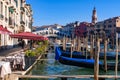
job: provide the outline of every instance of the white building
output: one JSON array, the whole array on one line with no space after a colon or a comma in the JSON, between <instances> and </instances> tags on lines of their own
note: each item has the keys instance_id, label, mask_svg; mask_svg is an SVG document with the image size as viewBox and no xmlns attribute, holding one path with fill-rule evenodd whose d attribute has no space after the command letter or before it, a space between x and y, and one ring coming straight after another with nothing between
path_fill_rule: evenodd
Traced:
<instances>
[{"instance_id":1,"label":"white building","mask_svg":"<svg viewBox=\"0 0 120 80\"><path fill-rule=\"evenodd\" d=\"M60 33L60 29L63 27L60 25L56 24L54 25L50 25L39 27L38 27L34 33L40 35L47 37L58 37L58 34L56 33Z\"/></svg>"},{"instance_id":2,"label":"white building","mask_svg":"<svg viewBox=\"0 0 120 80\"><path fill-rule=\"evenodd\" d=\"M31 31L32 22L33 20L32 15L32 11L30 5L26 4L26 1L24 0L0 0L0 25L2 25L5 29L5 27L14 34L15 33L17 33L27 31ZM17 40L13 39L14 38L9 38L11 37L7 34L0 34L0 48L3 47L8 46L12 46L16 44L17 44Z\"/></svg>"}]
</instances>

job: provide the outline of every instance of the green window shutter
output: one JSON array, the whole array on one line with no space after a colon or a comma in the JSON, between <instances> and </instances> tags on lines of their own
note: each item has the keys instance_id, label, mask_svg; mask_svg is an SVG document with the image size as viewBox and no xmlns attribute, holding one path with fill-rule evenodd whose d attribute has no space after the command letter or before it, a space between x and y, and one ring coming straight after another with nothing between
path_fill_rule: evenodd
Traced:
<instances>
[{"instance_id":1,"label":"green window shutter","mask_svg":"<svg viewBox=\"0 0 120 80\"><path fill-rule=\"evenodd\" d=\"M9 8L9 12L13 13L14 11L14 9L10 7Z\"/></svg>"}]
</instances>

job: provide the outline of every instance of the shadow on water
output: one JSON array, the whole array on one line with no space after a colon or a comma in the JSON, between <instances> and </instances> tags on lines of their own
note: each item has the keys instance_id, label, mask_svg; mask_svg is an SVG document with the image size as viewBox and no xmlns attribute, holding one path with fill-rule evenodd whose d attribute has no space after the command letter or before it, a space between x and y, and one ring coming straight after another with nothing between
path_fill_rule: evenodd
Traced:
<instances>
[{"instance_id":1,"label":"shadow on water","mask_svg":"<svg viewBox=\"0 0 120 80\"><path fill-rule=\"evenodd\" d=\"M93 75L94 73L94 69L83 68L79 67L73 66L64 65L60 63L54 59L55 54L53 53L48 53L48 55L46 59L39 60L32 70L27 74L32 75ZM59 78L55 79L19 79L22 80L62 80ZM115 74L115 71L109 71L106 73L103 71L101 71L98 73L103 75L104 74ZM66 80L95 80L93 78L85 79L81 79L69 78ZM116 80L114 79L104 79L107 80ZM119 75L120 73L120 72L118 73ZM120 79L116 79L119 80L120 80ZM42 64L41 62L42 60Z\"/></svg>"}]
</instances>

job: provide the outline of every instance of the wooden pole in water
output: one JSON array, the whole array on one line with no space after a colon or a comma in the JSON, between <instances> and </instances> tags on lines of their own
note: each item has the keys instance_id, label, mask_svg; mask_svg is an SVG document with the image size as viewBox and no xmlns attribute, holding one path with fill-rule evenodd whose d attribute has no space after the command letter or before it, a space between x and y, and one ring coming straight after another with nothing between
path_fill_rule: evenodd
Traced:
<instances>
[{"instance_id":1,"label":"wooden pole in water","mask_svg":"<svg viewBox=\"0 0 120 80\"><path fill-rule=\"evenodd\" d=\"M90 58L93 59L93 55L92 57L93 51L93 35L91 35L90 38Z\"/></svg>"},{"instance_id":2,"label":"wooden pole in water","mask_svg":"<svg viewBox=\"0 0 120 80\"><path fill-rule=\"evenodd\" d=\"M75 51L75 46L76 38L74 38L73 41L73 51Z\"/></svg>"},{"instance_id":3,"label":"wooden pole in water","mask_svg":"<svg viewBox=\"0 0 120 80\"><path fill-rule=\"evenodd\" d=\"M82 52L81 51L81 39L79 35L79 44L78 51Z\"/></svg>"},{"instance_id":4,"label":"wooden pole in water","mask_svg":"<svg viewBox=\"0 0 120 80\"><path fill-rule=\"evenodd\" d=\"M118 33L116 33L116 63L115 70L115 74L117 77L118 65Z\"/></svg>"},{"instance_id":5,"label":"wooden pole in water","mask_svg":"<svg viewBox=\"0 0 120 80\"><path fill-rule=\"evenodd\" d=\"M65 37L63 37L63 44L62 42L63 46L63 50L65 50Z\"/></svg>"},{"instance_id":6,"label":"wooden pole in water","mask_svg":"<svg viewBox=\"0 0 120 80\"><path fill-rule=\"evenodd\" d=\"M94 80L99 80L98 76L99 74L99 58L100 46L100 41L101 40L97 39L97 49L95 54L95 58L94 69Z\"/></svg>"},{"instance_id":7,"label":"wooden pole in water","mask_svg":"<svg viewBox=\"0 0 120 80\"><path fill-rule=\"evenodd\" d=\"M78 44L77 51L81 51L80 48L80 37L76 38L78 39Z\"/></svg>"},{"instance_id":8,"label":"wooden pole in water","mask_svg":"<svg viewBox=\"0 0 120 80\"><path fill-rule=\"evenodd\" d=\"M107 72L107 59L106 55L107 47L107 40L105 38L104 43L104 64L105 72Z\"/></svg>"},{"instance_id":9,"label":"wooden pole in water","mask_svg":"<svg viewBox=\"0 0 120 80\"><path fill-rule=\"evenodd\" d=\"M88 44L88 37L86 35L85 45L86 43L86 53L85 51L86 55L86 60L87 58L88 54L87 56Z\"/></svg>"},{"instance_id":10,"label":"wooden pole in water","mask_svg":"<svg viewBox=\"0 0 120 80\"><path fill-rule=\"evenodd\" d=\"M73 46L72 47L73 43L73 40L71 38L71 51L70 49L71 53L70 57L72 58L72 54Z\"/></svg>"},{"instance_id":11,"label":"wooden pole in water","mask_svg":"<svg viewBox=\"0 0 120 80\"><path fill-rule=\"evenodd\" d=\"M82 41L83 41L82 48L83 55L85 55L84 51L85 39L83 36Z\"/></svg>"},{"instance_id":12,"label":"wooden pole in water","mask_svg":"<svg viewBox=\"0 0 120 80\"><path fill-rule=\"evenodd\" d=\"M93 51L94 47L93 49L94 45L94 35L91 35L90 46L91 44L90 51L90 58L93 59L93 54L94 52Z\"/></svg>"},{"instance_id":13,"label":"wooden pole in water","mask_svg":"<svg viewBox=\"0 0 120 80\"><path fill-rule=\"evenodd\" d=\"M75 42L75 51L77 51L78 43L78 37L76 35Z\"/></svg>"},{"instance_id":14,"label":"wooden pole in water","mask_svg":"<svg viewBox=\"0 0 120 80\"><path fill-rule=\"evenodd\" d=\"M65 36L65 50L66 52L66 47L67 39Z\"/></svg>"}]
</instances>

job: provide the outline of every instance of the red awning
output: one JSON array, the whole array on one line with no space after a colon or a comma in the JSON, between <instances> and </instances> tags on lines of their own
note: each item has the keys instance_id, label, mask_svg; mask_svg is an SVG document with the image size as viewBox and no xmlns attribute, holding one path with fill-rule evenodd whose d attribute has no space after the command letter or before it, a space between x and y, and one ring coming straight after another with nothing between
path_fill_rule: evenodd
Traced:
<instances>
[{"instance_id":1,"label":"red awning","mask_svg":"<svg viewBox=\"0 0 120 80\"><path fill-rule=\"evenodd\" d=\"M37 35L31 32L23 32L21 33L13 34L9 35L13 38L28 39L33 40L49 40L45 38L45 37Z\"/></svg>"},{"instance_id":2,"label":"red awning","mask_svg":"<svg viewBox=\"0 0 120 80\"><path fill-rule=\"evenodd\" d=\"M4 29L2 25L0 25L0 34L11 34L13 32L11 32L5 28Z\"/></svg>"}]
</instances>

